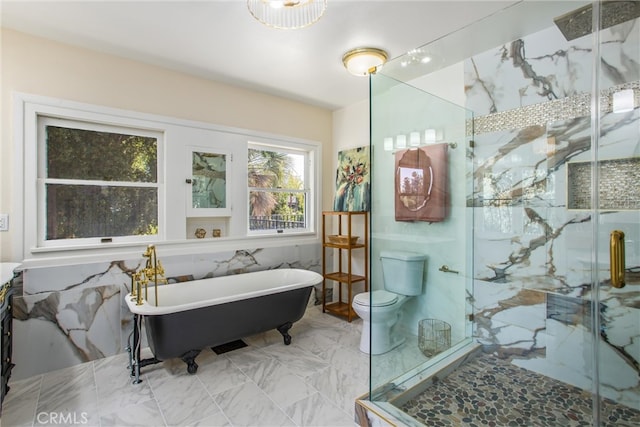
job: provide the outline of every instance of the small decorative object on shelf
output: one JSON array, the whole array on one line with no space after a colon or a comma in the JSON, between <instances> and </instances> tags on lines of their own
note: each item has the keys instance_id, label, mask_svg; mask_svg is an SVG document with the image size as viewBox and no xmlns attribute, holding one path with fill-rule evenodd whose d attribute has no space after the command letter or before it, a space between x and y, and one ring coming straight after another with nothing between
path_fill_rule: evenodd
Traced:
<instances>
[{"instance_id":1,"label":"small decorative object on shelf","mask_svg":"<svg viewBox=\"0 0 640 427\"><path fill-rule=\"evenodd\" d=\"M359 236L355 236L335 235L331 235L327 236L330 243L332 243L340 245L349 245L347 244L356 245L358 238L359 240Z\"/></svg>"},{"instance_id":2,"label":"small decorative object on shelf","mask_svg":"<svg viewBox=\"0 0 640 427\"><path fill-rule=\"evenodd\" d=\"M360 212L324 211L322 227L323 235L323 249L322 260L324 277L322 295L323 312L327 312L344 317L350 322L357 316L351 306L354 295L353 285L362 283L364 292L368 291L368 212L364 211ZM362 274L353 274L353 252L362 250L363 267ZM337 301L327 302L326 297L327 282L336 282L338 287ZM326 254L327 250L335 250L337 255L336 270L331 266L327 266ZM327 218L334 218L337 222L337 234L328 234ZM359 219L357 227L363 231L362 241L358 241L362 238L352 233L354 225L352 221L354 217ZM346 285L347 294L345 299L343 295L343 285Z\"/></svg>"},{"instance_id":3,"label":"small decorative object on shelf","mask_svg":"<svg viewBox=\"0 0 640 427\"><path fill-rule=\"evenodd\" d=\"M212 235L214 238L221 237L221 229L213 229L212 234Z\"/></svg>"},{"instance_id":4,"label":"small decorative object on shelf","mask_svg":"<svg viewBox=\"0 0 640 427\"><path fill-rule=\"evenodd\" d=\"M200 239L205 238L206 234L206 230L202 228L197 228L194 233L196 238Z\"/></svg>"}]
</instances>

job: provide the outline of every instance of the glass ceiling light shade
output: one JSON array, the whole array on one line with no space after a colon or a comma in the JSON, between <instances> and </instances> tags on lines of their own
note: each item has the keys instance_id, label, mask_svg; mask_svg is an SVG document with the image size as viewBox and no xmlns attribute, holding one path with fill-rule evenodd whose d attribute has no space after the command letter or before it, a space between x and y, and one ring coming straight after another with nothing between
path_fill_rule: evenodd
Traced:
<instances>
[{"instance_id":1,"label":"glass ceiling light shade","mask_svg":"<svg viewBox=\"0 0 640 427\"><path fill-rule=\"evenodd\" d=\"M367 47L362 47L351 50L345 53L342 58L344 66L352 74L356 76L368 76L370 73L375 71L375 68L385 63L388 57L386 52L380 49Z\"/></svg>"},{"instance_id":2,"label":"glass ceiling light shade","mask_svg":"<svg viewBox=\"0 0 640 427\"><path fill-rule=\"evenodd\" d=\"M280 29L298 29L306 27L314 23L319 20L326 10L327 0L247 0L247 6L252 16L262 23L268 26Z\"/></svg>"}]
</instances>

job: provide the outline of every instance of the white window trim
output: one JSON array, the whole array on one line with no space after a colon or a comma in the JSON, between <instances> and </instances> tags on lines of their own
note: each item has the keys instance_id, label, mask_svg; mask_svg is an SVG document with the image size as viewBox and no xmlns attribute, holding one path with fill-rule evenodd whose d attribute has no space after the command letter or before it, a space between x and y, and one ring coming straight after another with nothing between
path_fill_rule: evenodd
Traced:
<instances>
[{"instance_id":1,"label":"white window trim","mask_svg":"<svg viewBox=\"0 0 640 427\"><path fill-rule=\"evenodd\" d=\"M304 154L306 164L304 174L305 190L295 190L283 189L282 192L298 192L307 194L307 204L305 211L307 225L304 229L266 230L250 230L248 221L247 224L247 235L252 236L270 236L288 234L302 234L316 231L317 218L313 214L319 205L317 199L313 201L313 196L318 194L314 187L318 180L314 179L315 173L318 168L313 160L316 147L308 144L298 143L293 143L283 146L281 142L268 143L263 141L259 142L251 139L248 144L248 148L253 149L276 150L283 153L300 154ZM254 188L247 185L247 207L249 203L249 196L248 192ZM273 191L279 191L275 188ZM249 214L247 212L247 219Z\"/></svg>"},{"instance_id":2,"label":"white window trim","mask_svg":"<svg viewBox=\"0 0 640 427\"><path fill-rule=\"evenodd\" d=\"M241 248L274 247L316 243L321 242L318 227L322 193L321 171L322 147L320 143L303 139L156 115L15 92L13 96L13 135L15 151L14 183L11 200L13 208L11 245L13 253L22 255L24 268L91 262L103 262L107 259L122 259L139 258L146 244L128 242L120 243L78 245L73 247L38 247L38 204L36 191L38 148L38 115L43 115L117 126L122 126L162 133L165 137L158 155L163 157L163 163L166 167L166 155L171 142L167 135L177 128L185 128L239 135L248 143L263 143L270 146L293 147L310 150L309 184L313 186L309 203L309 226L306 232L262 235L237 234L233 236L216 239L215 249L206 248L216 252ZM164 256L202 253L203 246L212 242L166 236L153 241ZM166 223L166 200L170 200L171 194L167 192L159 210L159 223ZM159 167L158 180L164 187L161 192L170 191L165 181L166 171ZM248 229L248 216L243 209L237 209L232 215L244 215L243 229ZM247 182L232 183L235 189L247 188ZM237 171L243 156L238 156L235 162ZM248 200L242 193L242 200Z\"/></svg>"},{"instance_id":3,"label":"white window trim","mask_svg":"<svg viewBox=\"0 0 640 427\"><path fill-rule=\"evenodd\" d=\"M47 224L46 211L46 183L72 184L80 180L46 178L46 134L45 130L48 125L68 127L79 129L108 132L120 132L155 138L157 142L157 182L151 183L138 182L135 186L139 187L156 188L158 192L158 224L164 224L164 209L160 209L165 204L165 188L162 182L164 158L164 136L162 132L130 127L118 126L84 122L78 120L39 114L37 118L38 132L38 156L37 201L38 207L37 212L38 216L37 225L37 248L44 248L50 247L59 248L93 245L101 245L101 237L52 240L46 240L45 233ZM110 243L146 243L165 240L165 227L161 226L157 235L151 236L102 236L110 239ZM92 185L123 186L131 187L130 183L121 183L114 181L98 181L92 180Z\"/></svg>"}]
</instances>

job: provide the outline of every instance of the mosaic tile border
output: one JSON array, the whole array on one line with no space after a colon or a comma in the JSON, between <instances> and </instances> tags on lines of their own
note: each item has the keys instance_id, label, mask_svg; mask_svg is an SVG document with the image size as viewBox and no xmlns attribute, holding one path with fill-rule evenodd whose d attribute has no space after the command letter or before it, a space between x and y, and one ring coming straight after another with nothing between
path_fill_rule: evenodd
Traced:
<instances>
[{"instance_id":1,"label":"mosaic tile border","mask_svg":"<svg viewBox=\"0 0 640 427\"><path fill-rule=\"evenodd\" d=\"M477 135L505 130L519 129L534 125L543 125L552 122L591 115L591 93L583 93L574 96L552 101L525 106L515 109L474 118L468 121L466 127L467 135ZM640 81L634 81L602 90L600 99L602 114L612 112L612 101L613 93L632 88L634 92L634 104L636 108L640 105Z\"/></svg>"}]
</instances>

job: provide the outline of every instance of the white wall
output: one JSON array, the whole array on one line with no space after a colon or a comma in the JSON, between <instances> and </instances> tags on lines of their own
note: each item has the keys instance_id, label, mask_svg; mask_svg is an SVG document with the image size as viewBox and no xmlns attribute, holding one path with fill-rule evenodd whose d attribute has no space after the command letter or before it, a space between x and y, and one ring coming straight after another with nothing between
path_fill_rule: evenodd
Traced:
<instances>
[{"instance_id":1,"label":"white wall","mask_svg":"<svg viewBox=\"0 0 640 427\"><path fill-rule=\"evenodd\" d=\"M336 188L336 174L338 158L338 152L347 149L365 146L368 146L370 141L369 130L369 100L365 99L361 101L339 110L336 110L333 114L333 134L334 148L331 153L332 168L328 171L324 170L326 175L331 174L331 181L327 184L331 193L331 207L333 200L333 193ZM364 272L364 258L365 254L363 250L357 250L353 252L352 273L362 275ZM364 224L362 218L358 217L354 217L352 226L355 233L360 233ZM362 283L356 283L353 288L354 294L364 291ZM326 255L328 260L333 260L333 251L328 250ZM343 298L346 303L346 285L343 285ZM342 265L346 265L346 254ZM337 258L333 261L337 266ZM327 261L328 266L333 263ZM336 223L331 225L336 228ZM335 289L334 296L337 295Z\"/></svg>"},{"instance_id":2,"label":"white wall","mask_svg":"<svg viewBox=\"0 0 640 427\"><path fill-rule=\"evenodd\" d=\"M16 159L16 147L13 135L14 121L12 93L18 92L166 116L252 130L320 142L323 146L322 171L333 170L332 156L335 152L332 143L332 113L328 110L285 99L219 83L139 62L59 43L7 29L1 29L1 56L2 72L0 84L1 131L0 148L0 212L10 214L10 231L0 233L0 261L21 261L21 253L16 248L22 225L21 207L22 189L16 185L16 178L22 171L22 159ZM331 172L323 177L323 209L330 209L334 184Z\"/></svg>"}]
</instances>

